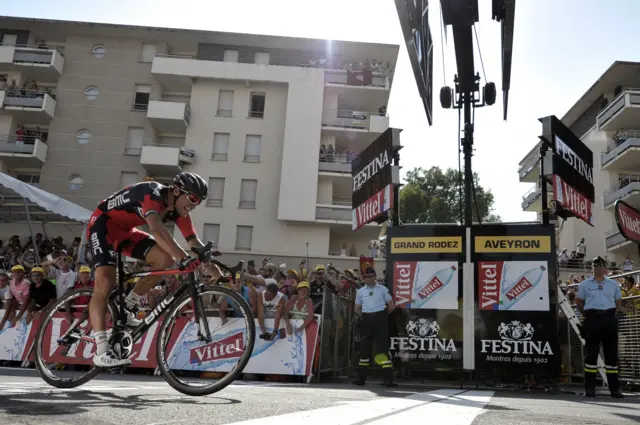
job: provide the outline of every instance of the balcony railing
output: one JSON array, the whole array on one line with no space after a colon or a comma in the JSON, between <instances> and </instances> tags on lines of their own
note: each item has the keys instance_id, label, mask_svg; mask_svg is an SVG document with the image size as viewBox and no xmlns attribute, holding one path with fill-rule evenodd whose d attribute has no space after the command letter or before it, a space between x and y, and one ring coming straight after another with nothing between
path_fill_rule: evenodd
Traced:
<instances>
[{"instance_id":1,"label":"balcony railing","mask_svg":"<svg viewBox=\"0 0 640 425\"><path fill-rule=\"evenodd\" d=\"M49 90L44 90L38 89L34 90L30 89L24 89L14 86L10 86L5 88L4 106L40 109L43 107L45 96L50 95L55 101L55 97L51 94Z\"/></svg>"},{"instance_id":2,"label":"balcony railing","mask_svg":"<svg viewBox=\"0 0 640 425\"><path fill-rule=\"evenodd\" d=\"M378 114L362 111L342 110L328 110L323 112L322 125L326 126L359 129L369 129L370 115L380 115Z\"/></svg>"},{"instance_id":3,"label":"balcony railing","mask_svg":"<svg viewBox=\"0 0 640 425\"><path fill-rule=\"evenodd\" d=\"M620 233L618 229L613 229L605 234L605 245L607 249L610 249L617 246L627 242L627 239Z\"/></svg>"},{"instance_id":4,"label":"balcony railing","mask_svg":"<svg viewBox=\"0 0 640 425\"><path fill-rule=\"evenodd\" d=\"M345 69L327 69L325 72L325 83L348 85L352 87L373 87L386 88L386 77L384 73L376 72L372 72L372 79L370 84L348 84L348 71Z\"/></svg>"},{"instance_id":5,"label":"balcony railing","mask_svg":"<svg viewBox=\"0 0 640 425\"><path fill-rule=\"evenodd\" d=\"M324 152L319 153L319 171L342 173L351 173L351 164L357 157L359 155L359 151L349 150L349 151L337 148L335 152Z\"/></svg>"},{"instance_id":6,"label":"balcony railing","mask_svg":"<svg viewBox=\"0 0 640 425\"><path fill-rule=\"evenodd\" d=\"M605 165L628 149L631 148L640 148L640 130L625 130L627 131L618 132L613 139L601 153L601 165Z\"/></svg>"},{"instance_id":7,"label":"balcony railing","mask_svg":"<svg viewBox=\"0 0 640 425\"><path fill-rule=\"evenodd\" d=\"M620 180L618 183L604 191L603 204L607 206L612 204L618 199L625 196L631 192L635 190L640 190L640 174L631 174Z\"/></svg>"}]
</instances>

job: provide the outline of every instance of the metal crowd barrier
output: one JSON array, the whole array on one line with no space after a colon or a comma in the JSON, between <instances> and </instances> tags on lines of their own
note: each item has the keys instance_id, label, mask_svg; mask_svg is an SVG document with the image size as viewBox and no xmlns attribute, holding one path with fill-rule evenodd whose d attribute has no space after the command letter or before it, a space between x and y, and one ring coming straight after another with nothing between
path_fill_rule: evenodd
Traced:
<instances>
[{"instance_id":1,"label":"metal crowd barrier","mask_svg":"<svg viewBox=\"0 0 640 425\"><path fill-rule=\"evenodd\" d=\"M353 335L355 288L344 294L336 294L325 287L322 303L320 339L318 355L318 365L316 376L318 383L322 377L332 379L351 376L352 372L353 347L354 341Z\"/></svg>"},{"instance_id":2,"label":"metal crowd barrier","mask_svg":"<svg viewBox=\"0 0 640 425\"><path fill-rule=\"evenodd\" d=\"M634 296L622 299L622 310L618 312L619 338L619 376L622 383L635 386L640 384L640 296Z\"/></svg>"}]
</instances>

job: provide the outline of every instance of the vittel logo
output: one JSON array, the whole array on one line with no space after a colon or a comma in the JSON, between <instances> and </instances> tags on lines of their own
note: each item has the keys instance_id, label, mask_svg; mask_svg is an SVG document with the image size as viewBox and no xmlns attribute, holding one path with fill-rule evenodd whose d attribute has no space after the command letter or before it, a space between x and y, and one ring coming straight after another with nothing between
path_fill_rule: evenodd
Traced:
<instances>
[{"instance_id":1,"label":"vittel logo","mask_svg":"<svg viewBox=\"0 0 640 425\"><path fill-rule=\"evenodd\" d=\"M522 323L518 321L512 321L508 323L501 323L498 329L498 333L501 339L497 340L481 340L481 352L491 354L512 354L535 355L552 355L554 354L548 341L533 341L534 331L533 326L529 323Z\"/></svg>"}]
</instances>

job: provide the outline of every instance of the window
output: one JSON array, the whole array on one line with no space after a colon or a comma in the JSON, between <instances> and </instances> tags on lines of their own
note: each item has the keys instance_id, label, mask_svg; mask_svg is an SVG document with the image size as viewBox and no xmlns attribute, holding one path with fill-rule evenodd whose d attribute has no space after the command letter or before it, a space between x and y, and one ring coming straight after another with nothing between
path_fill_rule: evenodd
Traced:
<instances>
[{"instance_id":1,"label":"window","mask_svg":"<svg viewBox=\"0 0 640 425\"><path fill-rule=\"evenodd\" d=\"M138 172L123 172L121 173L120 182L120 187L122 188L130 186L139 182L138 176Z\"/></svg>"},{"instance_id":2,"label":"window","mask_svg":"<svg viewBox=\"0 0 640 425\"><path fill-rule=\"evenodd\" d=\"M254 118L263 118L265 109L265 100L266 94L260 94L252 93L251 96L250 106L249 117Z\"/></svg>"},{"instance_id":3,"label":"window","mask_svg":"<svg viewBox=\"0 0 640 425\"><path fill-rule=\"evenodd\" d=\"M20 181L31 185L37 187L39 187L40 178L40 174L16 174L16 179Z\"/></svg>"},{"instance_id":4,"label":"window","mask_svg":"<svg viewBox=\"0 0 640 425\"><path fill-rule=\"evenodd\" d=\"M88 130L84 129L78 132L76 138L78 143L82 145L85 145L89 143L91 139L91 134Z\"/></svg>"},{"instance_id":5,"label":"window","mask_svg":"<svg viewBox=\"0 0 640 425\"><path fill-rule=\"evenodd\" d=\"M246 140L244 156L244 162L260 162L261 144L261 135L247 135Z\"/></svg>"},{"instance_id":6,"label":"window","mask_svg":"<svg viewBox=\"0 0 640 425\"><path fill-rule=\"evenodd\" d=\"M144 132L144 128L132 127L128 127L127 137L125 151L124 153L128 155L141 155L142 148L143 144Z\"/></svg>"},{"instance_id":7,"label":"window","mask_svg":"<svg viewBox=\"0 0 640 425\"><path fill-rule=\"evenodd\" d=\"M106 51L105 47L101 45L96 45L92 50L93 57L99 59L104 57L106 52Z\"/></svg>"},{"instance_id":8,"label":"window","mask_svg":"<svg viewBox=\"0 0 640 425\"><path fill-rule=\"evenodd\" d=\"M206 206L211 207L222 207L223 203L225 180L224 178L209 178L209 193L208 197L206 201Z\"/></svg>"},{"instance_id":9,"label":"window","mask_svg":"<svg viewBox=\"0 0 640 425\"><path fill-rule=\"evenodd\" d=\"M97 99L97 98L99 94L99 90L97 87L91 86L86 89L85 92L86 99L91 101Z\"/></svg>"},{"instance_id":10,"label":"window","mask_svg":"<svg viewBox=\"0 0 640 425\"><path fill-rule=\"evenodd\" d=\"M143 43L141 48L140 59L141 62L145 62L149 63L153 61L154 57L156 56L157 46L154 44L147 44Z\"/></svg>"},{"instance_id":11,"label":"window","mask_svg":"<svg viewBox=\"0 0 640 425\"><path fill-rule=\"evenodd\" d=\"M77 174L74 174L69 177L68 184L68 186L70 190L76 190L80 189L83 185L84 184L84 180L81 176Z\"/></svg>"},{"instance_id":12,"label":"window","mask_svg":"<svg viewBox=\"0 0 640 425\"><path fill-rule=\"evenodd\" d=\"M214 143L212 155L211 159L217 161L228 161L228 150L229 146L230 134L228 133L214 133Z\"/></svg>"},{"instance_id":13,"label":"window","mask_svg":"<svg viewBox=\"0 0 640 425\"><path fill-rule=\"evenodd\" d=\"M257 52L256 51L254 60L255 64L265 65L269 65L270 57L270 53L266 52Z\"/></svg>"},{"instance_id":14,"label":"window","mask_svg":"<svg viewBox=\"0 0 640 425\"><path fill-rule=\"evenodd\" d=\"M242 226L238 225L236 232L236 241L235 248L236 250L251 251L253 226Z\"/></svg>"},{"instance_id":15,"label":"window","mask_svg":"<svg viewBox=\"0 0 640 425\"><path fill-rule=\"evenodd\" d=\"M220 226L219 224L215 224L205 223L203 229L203 235L202 239L205 244L210 241L214 243L214 247L217 247L219 238Z\"/></svg>"},{"instance_id":16,"label":"window","mask_svg":"<svg viewBox=\"0 0 640 425\"><path fill-rule=\"evenodd\" d=\"M227 49L225 49L224 52L223 61L226 62L233 62L237 63L239 55L237 50Z\"/></svg>"},{"instance_id":17,"label":"window","mask_svg":"<svg viewBox=\"0 0 640 425\"><path fill-rule=\"evenodd\" d=\"M135 93L133 105L133 109L140 111L147 111L150 95L150 85L142 85L136 84L135 89Z\"/></svg>"},{"instance_id":18,"label":"window","mask_svg":"<svg viewBox=\"0 0 640 425\"><path fill-rule=\"evenodd\" d=\"M1 45L6 45L8 46L13 45L17 45L17 34L10 34L6 33L2 35Z\"/></svg>"},{"instance_id":19,"label":"window","mask_svg":"<svg viewBox=\"0 0 640 425\"><path fill-rule=\"evenodd\" d=\"M219 93L217 114L218 116L227 117L231 117L233 108L234 92L227 90L220 90Z\"/></svg>"},{"instance_id":20,"label":"window","mask_svg":"<svg viewBox=\"0 0 640 425\"><path fill-rule=\"evenodd\" d=\"M242 179L241 186L239 208L248 209L252 209L256 207L257 180Z\"/></svg>"}]
</instances>

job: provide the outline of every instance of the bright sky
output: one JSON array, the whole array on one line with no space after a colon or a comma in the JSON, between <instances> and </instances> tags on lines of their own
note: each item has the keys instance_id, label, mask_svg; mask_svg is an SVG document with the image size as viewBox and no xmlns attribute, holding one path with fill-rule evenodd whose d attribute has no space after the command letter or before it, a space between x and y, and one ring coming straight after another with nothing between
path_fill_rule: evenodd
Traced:
<instances>
[{"instance_id":1,"label":"bright sky","mask_svg":"<svg viewBox=\"0 0 640 425\"><path fill-rule=\"evenodd\" d=\"M518 182L518 162L535 144L541 129L537 118L553 114L561 117L615 60L638 60L637 33L640 0L517 0L511 91L508 122L502 122L500 40L500 25L491 19L491 0L480 0L480 21L477 27L487 79L496 83L499 91L497 104L479 110L476 116L474 170L479 173L481 184L491 189L496 197L496 212L506 221L534 220L535 214L521 211L522 197L532 185ZM457 167L457 110L442 110L439 104L438 90L443 84L439 1L432 0L431 24L434 41L434 126L429 127L412 75L393 0L328 0L316 1L282 0L203 1L189 0L112 0L108 1L74 0L31 0L27 1L3 1L2 14L15 16L263 34L397 44L401 45L388 111L392 127L403 128L401 163L405 171L418 166ZM445 46L446 84L451 86L455 68L453 40L449 32L449 44ZM480 62L476 61L477 70L482 73Z\"/></svg>"}]
</instances>

